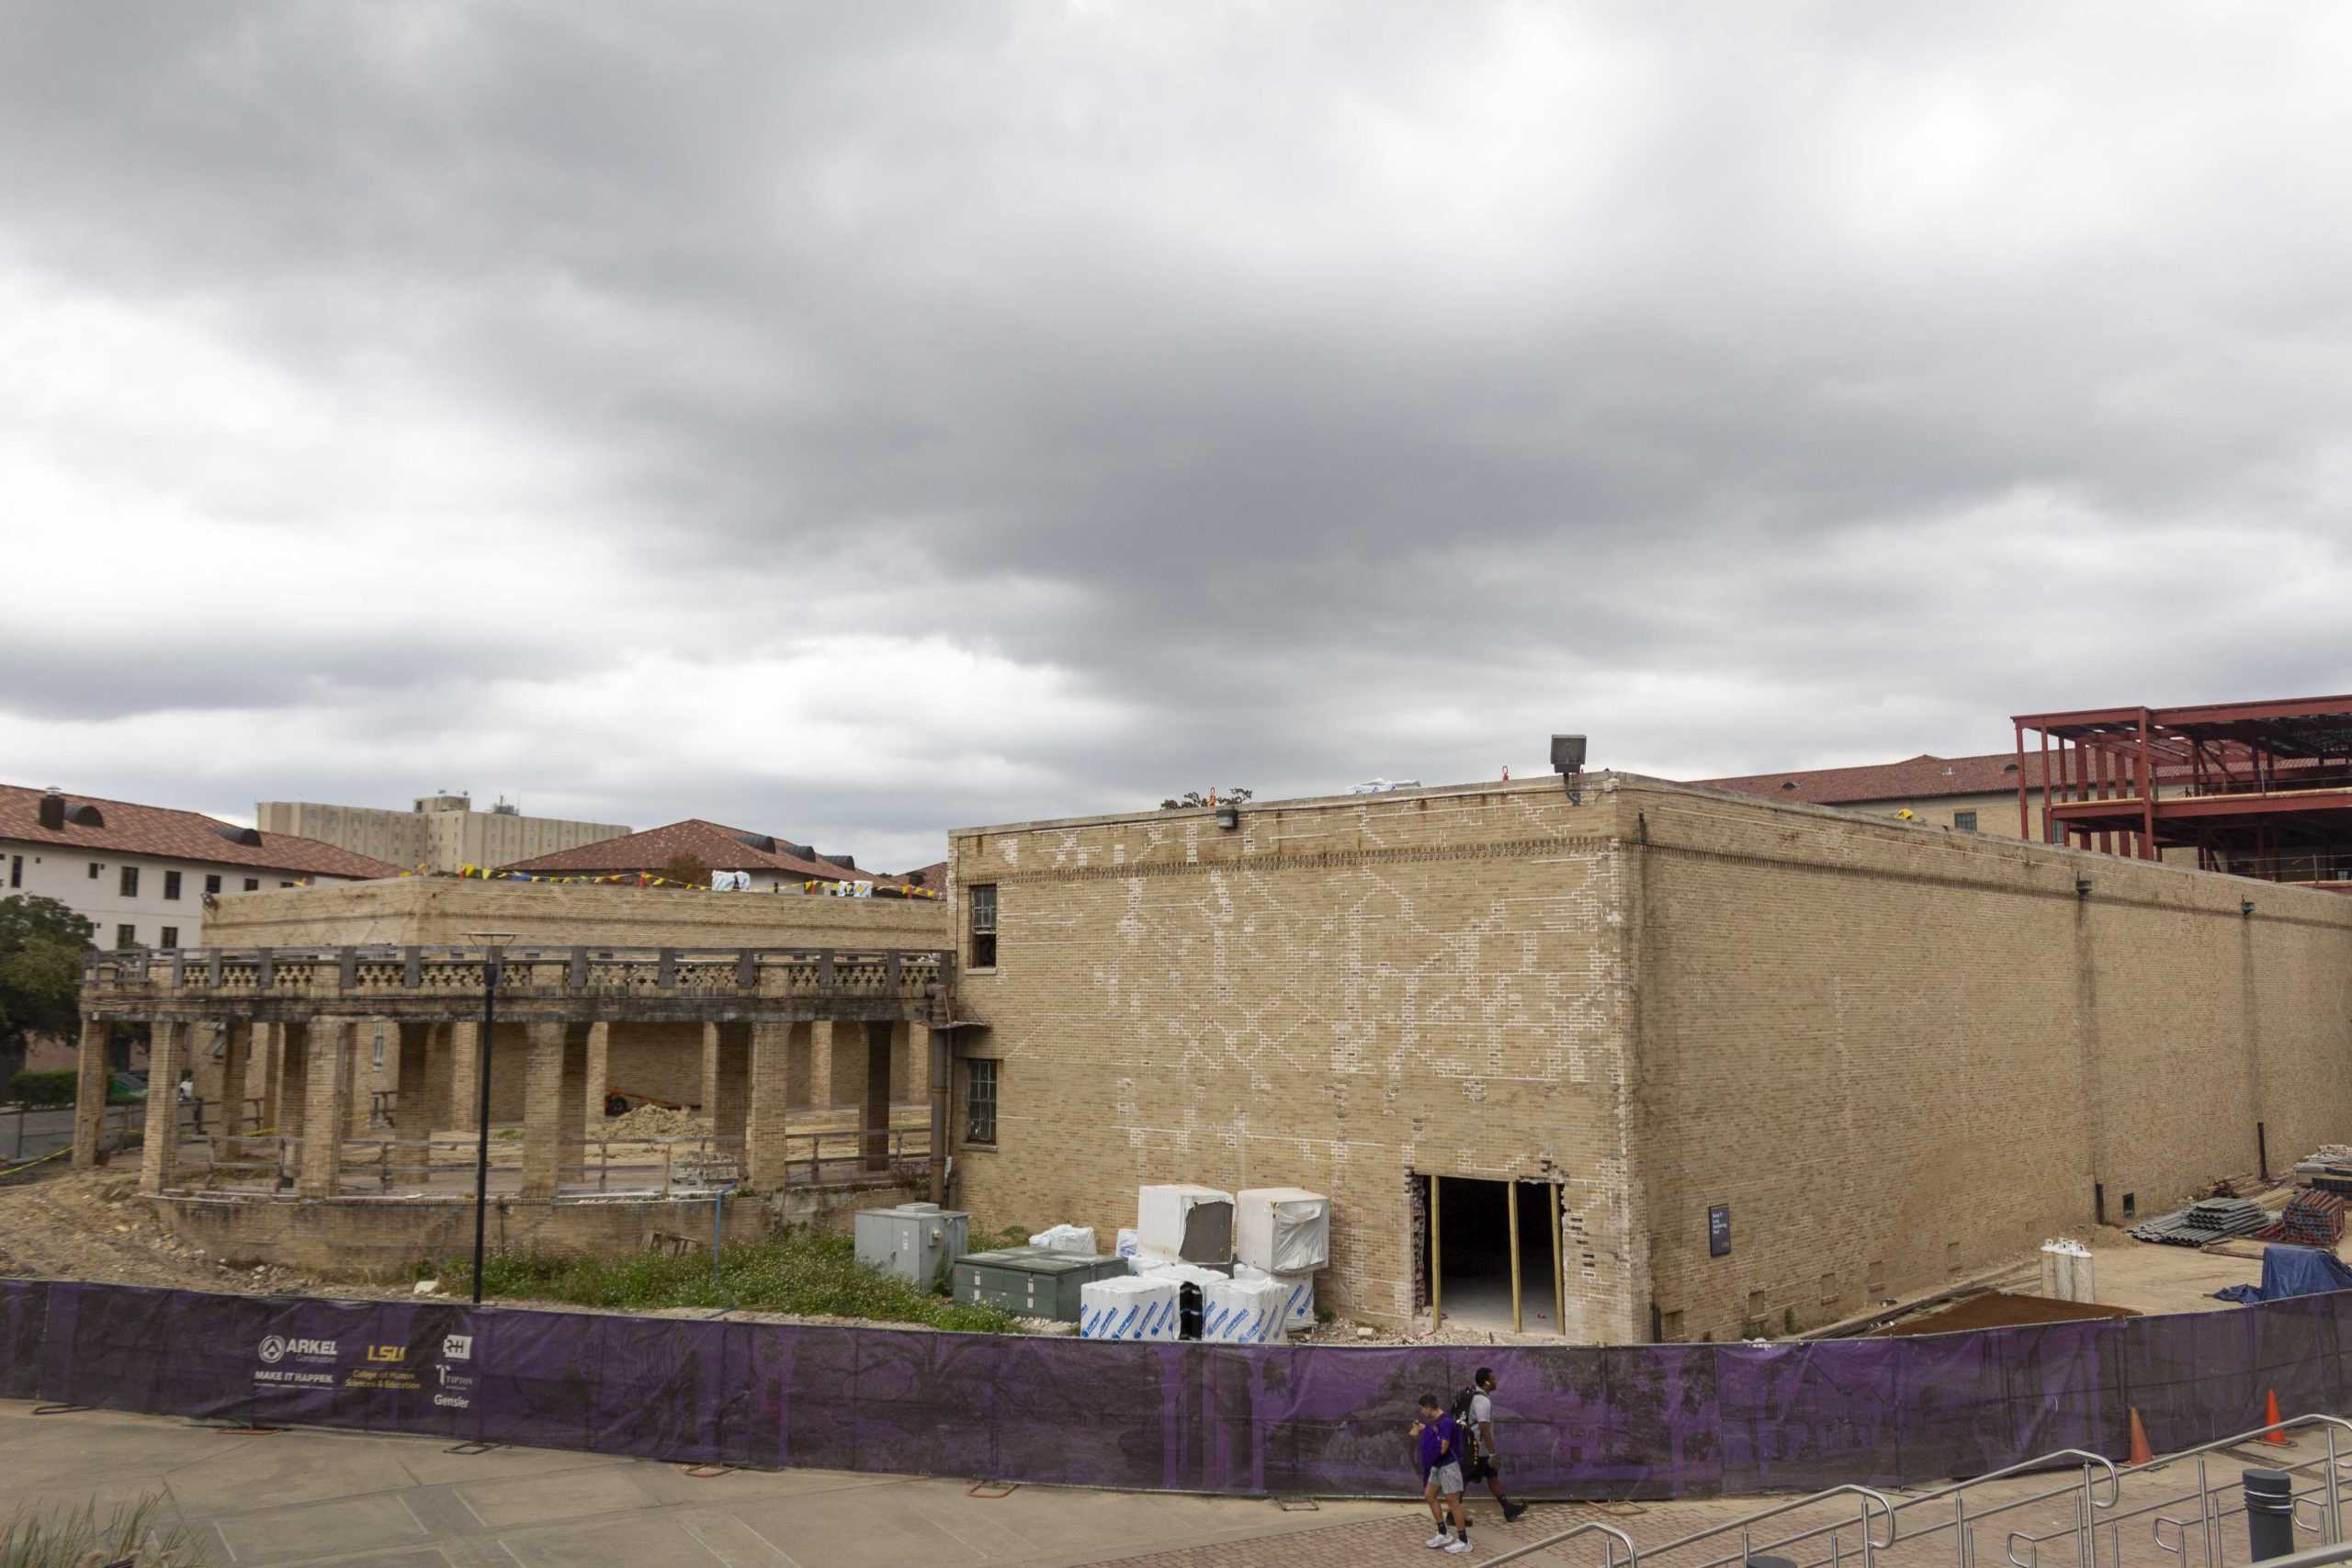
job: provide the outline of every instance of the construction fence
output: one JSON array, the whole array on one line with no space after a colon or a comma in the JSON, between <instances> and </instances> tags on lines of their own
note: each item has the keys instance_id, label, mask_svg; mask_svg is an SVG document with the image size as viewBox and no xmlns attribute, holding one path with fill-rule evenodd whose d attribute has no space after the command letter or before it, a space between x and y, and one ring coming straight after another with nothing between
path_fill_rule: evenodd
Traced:
<instances>
[{"instance_id":1,"label":"construction fence","mask_svg":"<svg viewBox=\"0 0 2352 1568\"><path fill-rule=\"evenodd\" d=\"M368 1302L237 1296L85 1283L0 1280L0 1396L260 1426L292 1424L634 1455L679 1462L899 1472L1134 1489L1254 1495L1409 1495L1419 1492L1406 1431L1422 1393L1451 1397L1482 1364L1497 1371L1501 1447L1514 1493L1533 1497L1661 1498L1818 1489L1833 1484L1912 1485L1979 1473L2071 1446L2124 1458L2134 1407L2158 1450L2185 1448L2262 1425L2270 1393L2288 1415L2344 1409L2349 1292L2197 1314L1871 1340L1576 1348L1149 1346L863 1327L648 1318L469 1306L437 1300Z\"/></svg>"}]
</instances>

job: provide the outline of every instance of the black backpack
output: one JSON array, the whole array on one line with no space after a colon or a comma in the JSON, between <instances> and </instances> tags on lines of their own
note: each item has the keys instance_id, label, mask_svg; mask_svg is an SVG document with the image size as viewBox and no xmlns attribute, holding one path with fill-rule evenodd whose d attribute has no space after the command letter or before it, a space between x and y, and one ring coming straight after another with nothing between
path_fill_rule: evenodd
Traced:
<instances>
[{"instance_id":1,"label":"black backpack","mask_svg":"<svg viewBox=\"0 0 2352 1568\"><path fill-rule=\"evenodd\" d=\"M1455 1395L1449 1411L1460 1435L1458 1458L1465 1464L1478 1459L1480 1450L1479 1436L1471 1419L1472 1403L1478 1391L1473 1387L1462 1390Z\"/></svg>"}]
</instances>

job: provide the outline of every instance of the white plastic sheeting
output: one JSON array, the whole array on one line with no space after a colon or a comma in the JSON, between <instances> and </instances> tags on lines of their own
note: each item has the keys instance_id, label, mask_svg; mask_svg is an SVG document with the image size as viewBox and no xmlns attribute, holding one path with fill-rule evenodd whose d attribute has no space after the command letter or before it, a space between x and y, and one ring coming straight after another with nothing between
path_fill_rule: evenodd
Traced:
<instances>
[{"instance_id":1,"label":"white plastic sheeting","mask_svg":"<svg viewBox=\"0 0 2352 1568\"><path fill-rule=\"evenodd\" d=\"M1136 1229L1133 1227L1120 1227L1115 1231L1116 1244L1114 1251L1116 1256L1132 1259L1138 1256L1139 1247Z\"/></svg>"},{"instance_id":2,"label":"white plastic sheeting","mask_svg":"<svg viewBox=\"0 0 2352 1568\"><path fill-rule=\"evenodd\" d=\"M1305 1272L1277 1275L1242 1263L1236 1268L1236 1279L1273 1280L1283 1288L1283 1325L1285 1332L1312 1329L1316 1324L1314 1275Z\"/></svg>"},{"instance_id":3,"label":"white plastic sheeting","mask_svg":"<svg viewBox=\"0 0 2352 1568\"><path fill-rule=\"evenodd\" d=\"M1194 1263L1229 1263L1232 1258L1234 1194L1219 1190L1187 1184L1159 1184L1140 1187L1138 1197L1138 1249L1141 1254L1177 1258Z\"/></svg>"},{"instance_id":4,"label":"white plastic sheeting","mask_svg":"<svg viewBox=\"0 0 2352 1568\"><path fill-rule=\"evenodd\" d=\"M1234 1344L1261 1344L1278 1340L1284 1329L1285 1288L1278 1280L1264 1278L1250 1280L1219 1278L1203 1287L1203 1317L1201 1337L1205 1342Z\"/></svg>"},{"instance_id":5,"label":"white plastic sheeting","mask_svg":"<svg viewBox=\"0 0 2352 1568\"><path fill-rule=\"evenodd\" d=\"M1028 1239L1031 1246L1091 1257L1096 1256L1095 1231L1091 1227L1078 1226L1065 1224L1055 1225L1041 1233L1032 1235Z\"/></svg>"},{"instance_id":6,"label":"white plastic sheeting","mask_svg":"<svg viewBox=\"0 0 2352 1568\"><path fill-rule=\"evenodd\" d=\"M1295 1188L1243 1190L1236 1198L1236 1259L1268 1272L1282 1274L1314 1271L1329 1265L1330 1201L1328 1196Z\"/></svg>"},{"instance_id":7,"label":"white plastic sheeting","mask_svg":"<svg viewBox=\"0 0 2352 1568\"><path fill-rule=\"evenodd\" d=\"M1122 1275L1089 1282L1080 1287L1080 1334L1085 1338L1137 1342L1175 1342L1180 1337L1180 1284L1172 1277Z\"/></svg>"}]
</instances>

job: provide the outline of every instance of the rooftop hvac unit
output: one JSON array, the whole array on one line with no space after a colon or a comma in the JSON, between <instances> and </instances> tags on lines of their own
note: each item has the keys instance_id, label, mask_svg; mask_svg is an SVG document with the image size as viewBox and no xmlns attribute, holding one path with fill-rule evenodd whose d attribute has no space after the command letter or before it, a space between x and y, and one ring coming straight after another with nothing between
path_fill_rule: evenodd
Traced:
<instances>
[{"instance_id":1,"label":"rooftop hvac unit","mask_svg":"<svg viewBox=\"0 0 2352 1568\"><path fill-rule=\"evenodd\" d=\"M1276 1274L1311 1272L1328 1266L1330 1201L1327 1196L1294 1188L1244 1190L1236 1200L1237 1219L1236 1258L1259 1269Z\"/></svg>"}]
</instances>

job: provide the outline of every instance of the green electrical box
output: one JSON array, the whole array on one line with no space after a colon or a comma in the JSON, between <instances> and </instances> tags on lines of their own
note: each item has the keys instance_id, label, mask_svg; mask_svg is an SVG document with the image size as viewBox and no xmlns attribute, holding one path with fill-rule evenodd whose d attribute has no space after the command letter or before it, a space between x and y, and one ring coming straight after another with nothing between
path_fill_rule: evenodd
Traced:
<instances>
[{"instance_id":1,"label":"green electrical box","mask_svg":"<svg viewBox=\"0 0 2352 1568\"><path fill-rule=\"evenodd\" d=\"M1021 1316L1074 1322L1080 1320L1080 1291L1084 1284L1129 1272L1127 1259L1114 1256L1090 1257L1037 1247L1024 1247L963 1256L953 1264L952 1296L958 1303L993 1307Z\"/></svg>"}]
</instances>

